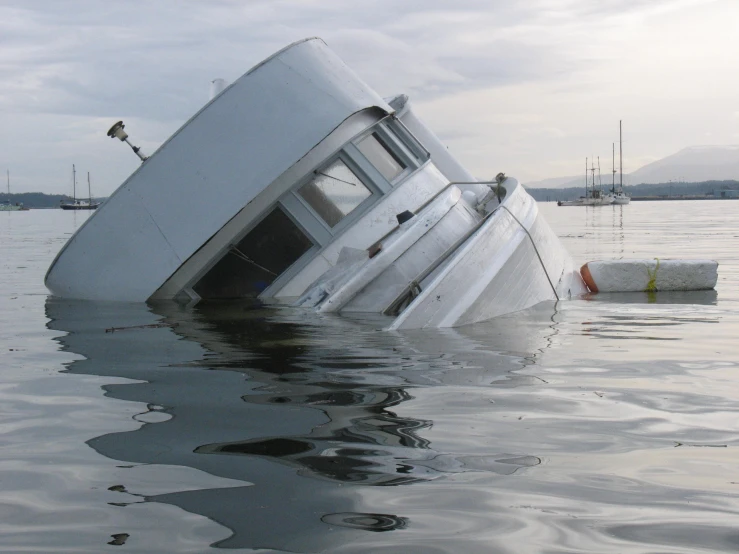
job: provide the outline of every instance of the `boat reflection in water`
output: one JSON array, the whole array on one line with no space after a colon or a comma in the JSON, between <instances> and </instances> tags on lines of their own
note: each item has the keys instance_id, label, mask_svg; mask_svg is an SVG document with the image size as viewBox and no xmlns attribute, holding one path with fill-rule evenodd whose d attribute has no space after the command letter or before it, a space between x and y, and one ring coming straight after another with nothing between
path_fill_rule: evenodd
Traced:
<instances>
[{"instance_id":1,"label":"boat reflection in water","mask_svg":"<svg viewBox=\"0 0 739 554\"><path fill-rule=\"evenodd\" d=\"M541 463L538 457L527 453L501 451L497 440L484 441L466 452L437 452L426 435L435 421L407 415L416 395L454 385L517 386L536 378L510 372L531 365L554 331L549 316L537 319L538 329L505 331L505 325L402 334L378 333L384 321L353 320L296 309L215 304L186 310L173 303L155 306L50 299L46 306L50 328L68 333L57 339L66 350L85 356L69 365L69 372L132 379L135 383L105 386L107 396L146 404L148 413L135 418L145 424L133 431L106 434L89 441L89 445L106 457L131 463L191 467L216 476L244 482L244 486L144 496L146 501L167 503L207 517L231 529L232 535L216 545L233 548L270 548L304 552L324 549L366 536L366 531L388 531L407 527L410 517L386 509L399 494L396 488L472 471L504 475ZM478 340L484 336L488 344L505 344L508 352L495 352ZM379 497L366 494L368 487L384 491Z\"/></svg>"}]
</instances>

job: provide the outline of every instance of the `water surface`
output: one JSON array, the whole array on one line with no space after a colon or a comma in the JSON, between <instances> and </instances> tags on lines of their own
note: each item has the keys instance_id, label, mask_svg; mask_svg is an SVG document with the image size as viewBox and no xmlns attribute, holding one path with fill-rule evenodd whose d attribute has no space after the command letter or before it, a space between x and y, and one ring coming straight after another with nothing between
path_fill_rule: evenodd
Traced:
<instances>
[{"instance_id":1,"label":"water surface","mask_svg":"<svg viewBox=\"0 0 739 554\"><path fill-rule=\"evenodd\" d=\"M196 308L65 301L48 297L41 279L54 255L87 215L53 210L0 213L0 500L0 552L99 552L111 549L147 553L240 551L287 552L559 553L584 552L653 553L736 552L739 548L738 381L739 287L739 203L729 201L637 202L627 206L588 208L540 204L542 212L578 262L615 258L710 258L720 261L718 290L698 293L603 295L544 304L518 314L459 329L401 333L382 332L386 319L325 316L286 307L256 307L239 303Z\"/></svg>"}]
</instances>

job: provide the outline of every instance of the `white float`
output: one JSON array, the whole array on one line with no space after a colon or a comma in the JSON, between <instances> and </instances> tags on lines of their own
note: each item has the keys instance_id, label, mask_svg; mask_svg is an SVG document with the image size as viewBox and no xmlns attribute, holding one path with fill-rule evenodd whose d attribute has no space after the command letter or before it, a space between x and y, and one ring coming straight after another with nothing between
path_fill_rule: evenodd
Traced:
<instances>
[{"instance_id":1,"label":"white float","mask_svg":"<svg viewBox=\"0 0 739 554\"><path fill-rule=\"evenodd\" d=\"M668 291L709 290L716 286L718 262L709 260L656 259L642 259L599 261L591 261L581 266L581 275L591 292L645 292Z\"/></svg>"}]
</instances>

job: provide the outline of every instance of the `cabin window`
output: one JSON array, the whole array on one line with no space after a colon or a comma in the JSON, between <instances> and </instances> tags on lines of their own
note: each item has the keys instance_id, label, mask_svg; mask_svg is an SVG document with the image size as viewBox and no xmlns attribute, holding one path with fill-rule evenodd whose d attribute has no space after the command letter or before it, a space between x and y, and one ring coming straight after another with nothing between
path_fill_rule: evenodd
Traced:
<instances>
[{"instance_id":1,"label":"cabin window","mask_svg":"<svg viewBox=\"0 0 739 554\"><path fill-rule=\"evenodd\" d=\"M308 237L280 207L276 207L242 239L193 286L193 290L203 299L255 298L262 292L305 253L313 247L313 243Z\"/></svg>"},{"instance_id":2,"label":"cabin window","mask_svg":"<svg viewBox=\"0 0 739 554\"><path fill-rule=\"evenodd\" d=\"M371 133L355 145L367 159L383 176L388 182L392 182L396 177L402 173L407 166L401 159L392 152L377 133Z\"/></svg>"},{"instance_id":3,"label":"cabin window","mask_svg":"<svg viewBox=\"0 0 739 554\"><path fill-rule=\"evenodd\" d=\"M359 178L340 158L325 167L316 171L313 179L298 189L298 193L323 220L332 228L336 225L372 194Z\"/></svg>"}]
</instances>

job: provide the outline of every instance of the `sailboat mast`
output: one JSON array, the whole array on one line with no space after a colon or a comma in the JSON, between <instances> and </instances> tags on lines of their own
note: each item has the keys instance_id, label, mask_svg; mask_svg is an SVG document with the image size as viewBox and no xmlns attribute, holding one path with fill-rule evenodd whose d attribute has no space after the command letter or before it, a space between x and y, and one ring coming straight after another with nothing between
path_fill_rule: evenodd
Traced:
<instances>
[{"instance_id":1,"label":"sailboat mast","mask_svg":"<svg viewBox=\"0 0 739 554\"><path fill-rule=\"evenodd\" d=\"M88 171L87 176L88 184L88 188L89 204L92 205L91 196L90 174Z\"/></svg>"},{"instance_id":2,"label":"sailboat mast","mask_svg":"<svg viewBox=\"0 0 739 554\"><path fill-rule=\"evenodd\" d=\"M594 161L591 157L591 166L590 170L591 174L591 185L592 195L594 198L595 194L595 170Z\"/></svg>"},{"instance_id":3,"label":"sailboat mast","mask_svg":"<svg viewBox=\"0 0 739 554\"><path fill-rule=\"evenodd\" d=\"M76 202L76 169L74 163L73 165L73 200L75 204Z\"/></svg>"},{"instance_id":4,"label":"sailboat mast","mask_svg":"<svg viewBox=\"0 0 739 554\"><path fill-rule=\"evenodd\" d=\"M585 195L587 198L588 194L588 159L586 156L586 160L585 169L586 169L585 174L586 179L585 184Z\"/></svg>"},{"instance_id":5,"label":"sailboat mast","mask_svg":"<svg viewBox=\"0 0 739 554\"><path fill-rule=\"evenodd\" d=\"M616 174L615 165L615 143L612 143L612 194L615 194L615 172Z\"/></svg>"},{"instance_id":6,"label":"sailboat mast","mask_svg":"<svg viewBox=\"0 0 739 554\"><path fill-rule=\"evenodd\" d=\"M622 122L620 119L619 124L619 129L620 151L620 168L619 172L620 176L620 188L622 191L623 187L623 182L622 159Z\"/></svg>"},{"instance_id":7,"label":"sailboat mast","mask_svg":"<svg viewBox=\"0 0 739 554\"><path fill-rule=\"evenodd\" d=\"M10 194L9 177L9 169L6 170L7 176L7 191L9 199L10 199Z\"/></svg>"},{"instance_id":8,"label":"sailboat mast","mask_svg":"<svg viewBox=\"0 0 739 554\"><path fill-rule=\"evenodd\" d=\"M602 189L601 170L599 158L599 155L598 158L598 172L599 180L598 178L599 187L599 191L603 190Z\"/></svg>"}]
</instances>

